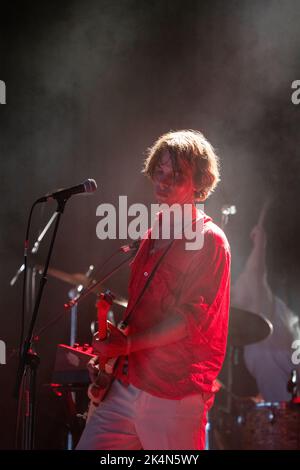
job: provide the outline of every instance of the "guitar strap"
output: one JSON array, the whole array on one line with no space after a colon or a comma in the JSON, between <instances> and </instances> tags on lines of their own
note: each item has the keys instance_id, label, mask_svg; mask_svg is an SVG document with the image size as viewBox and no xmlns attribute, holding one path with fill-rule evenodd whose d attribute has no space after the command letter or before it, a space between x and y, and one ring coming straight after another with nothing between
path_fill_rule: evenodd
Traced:
<instances>
[{"instance_id":1,"label":"guitar strap","mask_svg":"<svg viewBox=\"0 0 300 470\"><path fill-rule=\"evenodd\" d=\"M122 320L121 324L124 325L124 330L128 324L128 321L134 310L140 301L145 292L154 276L154 275L158 268L161 263L173 245L176 240L177 239L173 239L169 245L166 248L159 259L157 261L143 288L140 293L135 303L128 313L127 313L125 318ZM197 217L192 218L192 223L194 223L197 219Z\"/></svg>"}]
</instances>

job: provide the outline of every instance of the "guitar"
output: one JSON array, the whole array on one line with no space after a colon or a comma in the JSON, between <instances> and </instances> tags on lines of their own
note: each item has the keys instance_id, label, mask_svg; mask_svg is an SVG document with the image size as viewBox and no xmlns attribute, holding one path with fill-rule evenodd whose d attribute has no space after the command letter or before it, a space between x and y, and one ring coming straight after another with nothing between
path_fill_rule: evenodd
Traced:
<instances>
[{"instance_id":1,"label":"guitar","mask_svg":"<svg viewBox=\"0 0 300 470\"><path fill-rule=\"evenodd\" d=\"M91 359L88 366L93 375L92 382L88 388L88 396L90 400L87 416L87 421L88 421L102 400L103 401L109 390L114 380L114 372L118 359L119 358L110 358L98 355ZM105 340L110 331L116 328L114 325L107 320L107 316L114 299L114 295L110 290L106 290L105 293L101 293L99 300L96 305L97 309L98 331L96 334L98 340ZM121 323L117 329L125 335L127 332Z\"/></svg>"}]
</instances>

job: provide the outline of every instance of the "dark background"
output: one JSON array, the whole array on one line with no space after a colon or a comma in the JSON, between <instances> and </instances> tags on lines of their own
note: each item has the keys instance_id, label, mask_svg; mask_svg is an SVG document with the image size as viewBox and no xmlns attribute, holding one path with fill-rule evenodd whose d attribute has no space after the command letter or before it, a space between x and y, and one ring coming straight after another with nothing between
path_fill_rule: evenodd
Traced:
<instances>
[{"instance_id":1,"label":"dark background","mask_svg":"<svg viewBox=\"0 0 300 470\"><path fill-rule=\"evenodd\" d=\"M0 365L0 448L12 448L15 410L15 402L11 396L16 370L16 350L20 331L21 305L21 278L12 289L8 283L22 262L26 221L31 203L38 197L57 188L72 186L91 176L98 182L98 191L91 197L74 197L68 202L59 231L51 266L67 272L85 272L91 263L99 264L123 242L116 240L99 241L96 236L96 208L102 201L117 204L119 195L127 195L130 202L152 203L151 186L140 173L145 151L159 135L171 129L191 128L201 130L216 148L222 163L222 180L214 195L206 202L206 212L220 224L222 205L235 204L238 211L225 229L233 250L232 275L234 280L242 268L251 248L250 233L265 199L272 197L273 202L267 218L269 278L274 291L299 313L299 178L300 174L299 141L300 107L291 102L291 83L300 77L300 1L255 0L251 1L108 0L54 1L0 2L0 79L5 81L7 89L7 104L0 107L1 217L0 339L7 344L7 365ZM37 448L59 448L63 441L61 430L61 406L45 384L50 383L57 343L68 341L69 317L65 315L42 335L38 348L41 359L38 390ZM60 312L71 286L49 276L38 319L37 330ZM89 298L80 305L79 341L90 341L89 325L95 316L94 298ZM32 228L33 240L56 206L49 204L36 210ZM109 286L126 296L128 272L127 267L110 281ZM43 243L35 263L43 263L49 237Z\"/></svg>"}]
</instances>

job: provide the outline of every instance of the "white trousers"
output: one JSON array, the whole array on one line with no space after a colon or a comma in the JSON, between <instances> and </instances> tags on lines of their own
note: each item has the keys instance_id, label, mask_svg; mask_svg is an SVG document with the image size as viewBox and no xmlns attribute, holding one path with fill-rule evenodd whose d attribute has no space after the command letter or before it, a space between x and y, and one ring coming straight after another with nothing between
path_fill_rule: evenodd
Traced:
<instances>
[{"instance_id":1,"label":"white trousers","mask_svg":"<svg viewBox=\"0 0 300 470\"><path fill-rule=\"evenodd\" d=\"M162 399L149 394L131 385L127 387L115 380L105 400L99 405L87 424L76 449L81 450L136 450L140 449L151 450L200 450L205 448L205 428L207 420L206 415L213 402L212 394L205 400L201 394L192 395L180 400Z\"/></svg>"}]
</instances>

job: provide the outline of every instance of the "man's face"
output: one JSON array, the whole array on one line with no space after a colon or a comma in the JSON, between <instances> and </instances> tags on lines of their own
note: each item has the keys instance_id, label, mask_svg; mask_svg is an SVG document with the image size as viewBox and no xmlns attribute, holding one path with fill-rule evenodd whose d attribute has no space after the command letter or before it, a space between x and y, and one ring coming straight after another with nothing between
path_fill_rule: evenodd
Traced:
<instances>
[{"instance_id":1,"label":"man's face","mask_svg":"<svg viewBox=\"0 0 300 470\"><path fill-rule=\"evenodd\" d=\"M180 204L185 204L192 203L194 199L194 187L191 170L184 168L174 174L171 157L168 151L165 151L162 155L155 168L152 179L153 183L155 196L158 202L170 205L177 203Z\"/></svg>"}]
</instances>

